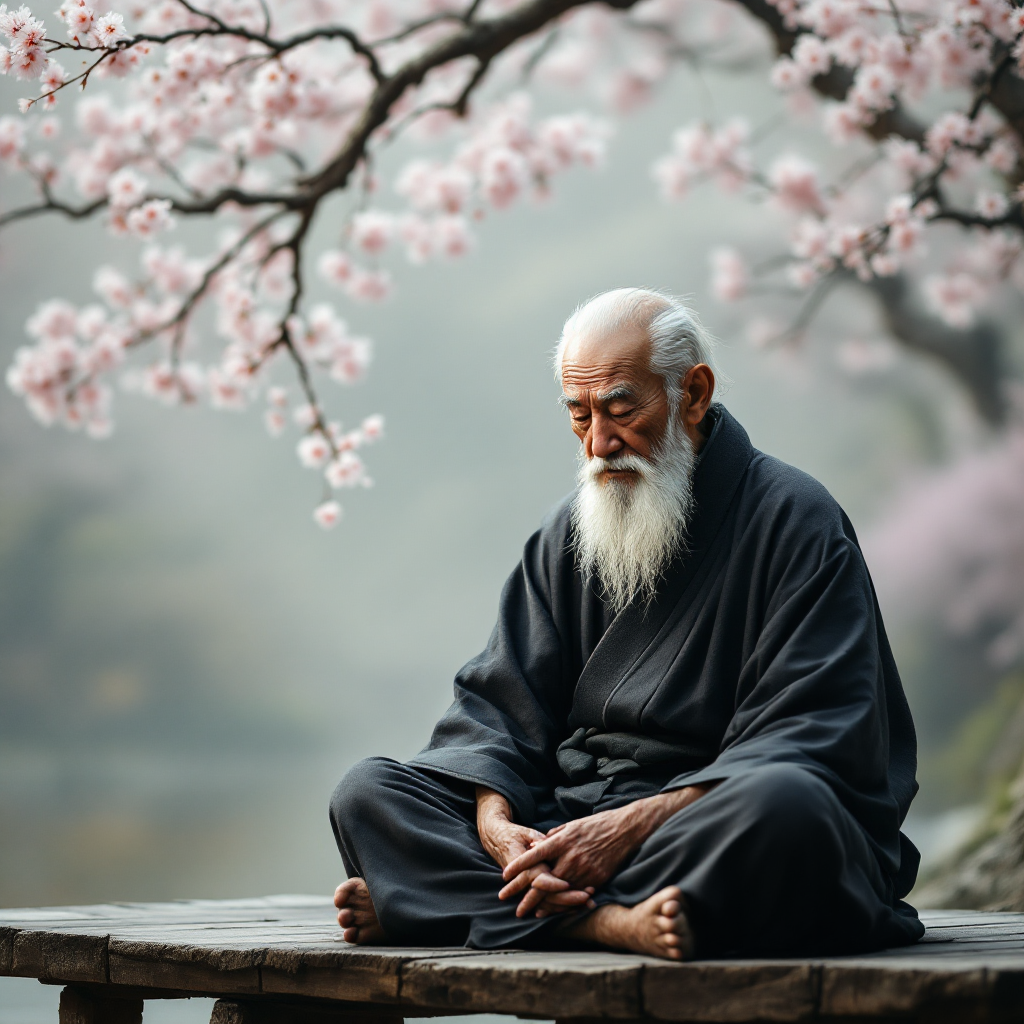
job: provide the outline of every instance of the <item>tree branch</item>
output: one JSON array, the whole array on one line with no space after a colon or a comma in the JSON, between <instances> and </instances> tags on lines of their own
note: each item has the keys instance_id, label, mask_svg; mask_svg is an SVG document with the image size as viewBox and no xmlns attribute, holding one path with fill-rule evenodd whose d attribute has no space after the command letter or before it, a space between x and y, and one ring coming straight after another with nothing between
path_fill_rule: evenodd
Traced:
<instances>
[{"instance_id":1,"label":"tree branch","mask_svg":"<svg viewBox=\"0 0 1024 1024\"><path fill-rule=\"evenodd\" d=\"M946 367L966 386L980 415L991 425L999 425L1005 421L1008 410L1003 384L1008 373L1004 360L1004 337L1000 327L990 322L983 322L968 330L955 330L936 318L925 315L914 301L909 283L902 274L889 277L874 278L864 285L878 299L888 328L904 347L938 362Z\"/></svg>"}]
</instances>

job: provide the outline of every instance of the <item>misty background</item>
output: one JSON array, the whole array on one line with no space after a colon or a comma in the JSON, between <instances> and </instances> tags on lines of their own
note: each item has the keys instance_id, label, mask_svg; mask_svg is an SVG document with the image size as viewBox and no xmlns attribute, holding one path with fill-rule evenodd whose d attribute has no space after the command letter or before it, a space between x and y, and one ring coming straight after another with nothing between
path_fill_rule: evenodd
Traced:
<instances>
[{"instance_id":1,"label":"misty background","mask_svg":"<svg viewBox=\"0 0 1024 1024\"><path fill-rule=\"evenodd\" d=\"M709 250L724 241L770 250L782 223L743 198L705 190L677 207L661 203L648 170L676 126L702 113L693 79L682 70L655 103L620 126L604 170L571 172L556 181L552 200L488 218L470 258L416 269L394 261L398 295L383 307L352 307L314 281L312 299L332 299L354 329L375 339L375 357L367 382L352 388L321 382L328 413L352 426L376 411L386 416L386 439L365 452L374 490L342 493L344 523L327 535L311 521L321 482L295 458L296 428L272 440L261 426L262 404L245 413L165 408L136 395L117 395L115 436L101 443L36 424L16 397L0 389L0 907L332 891L343 874L326 816L329 794L351 763L372 753L406 759L420 749L450 700L453 674L488 640L501 585L545 512L573 487L575 442L557 403L549 356L564 319L580 301L603 289L641 283L689 296L721 343L717 360L730 381L722 397L760 448L813 474L838 498L863 536L913 471L942 462L981 433L960 392L938 369L895 352L885 370L852 374L840 364L836 339L880 336L875 310L861 292L842 292L830 301L801 351L762 351L747 342L743 316L716 303L707 291ZM994 683L971 649L883 607L921 735L923 787L909 829L930 857L977 796L951 783L950 754L963 721L992 697ZM105 261L134 270L134 245L110 240L102 227L39 221L17 224L0 236L0 354L5 365L24 339L24 320L48 297L87 301L94 268ZM719 113L747 112L755 123L772 117L775 102L756 67L746 76L708 79ZM55 1022L56 991L28 981L0 979L0 1024ZM147 1010L147 1023L205 1019L208 1008L197 1001ZM318 226L315 253L338 234L343 206ZM163 244L202 240L186 226ZM8 177L3 206L17 198Z\"/></svg>"}]
</instances>

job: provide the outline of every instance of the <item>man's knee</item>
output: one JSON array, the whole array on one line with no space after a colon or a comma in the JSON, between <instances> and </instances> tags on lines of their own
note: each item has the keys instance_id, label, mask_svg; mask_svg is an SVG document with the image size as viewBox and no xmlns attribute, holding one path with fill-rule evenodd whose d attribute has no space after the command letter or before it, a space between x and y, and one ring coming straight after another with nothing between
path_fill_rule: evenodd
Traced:
<instances>
[{"instance_id":1,"label":"man's knee","mask_svg":"<svg viewBox=\"0 0 1024 1024\"><path fill-rule=\"evenodd\" d=\"M755 831L772 840L772 844L806 844L811 837L822 838L833 833L836 817L844 811L827 783L809 770L793 764L773 764L761 767L732 780L736 783L732 797L741 805L744 818Z\"/></svg>"},{"instance_id":2,"label":"man's knee","mask_svg":"<svg viewBox=\"0 0 1024 1024\"><path fill-rule=\"evenodd\" d=\"M330 813L332 821L338 831L358 821L365 820L368 814L379 813L387 789L392 785L395 771L401 769L401 765L387 758L371 757L358 762L349 770L335 789L330 802Z\"/></svg>"}]
</instances>

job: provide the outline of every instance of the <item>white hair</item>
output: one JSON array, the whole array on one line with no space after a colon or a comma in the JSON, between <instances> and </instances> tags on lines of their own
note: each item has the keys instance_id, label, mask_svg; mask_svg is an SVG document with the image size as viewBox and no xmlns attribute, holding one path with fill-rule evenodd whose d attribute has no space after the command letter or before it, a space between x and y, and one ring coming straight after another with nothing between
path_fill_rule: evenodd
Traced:
<instances>
[{"instance_id":1,"label":"white hair","mask_svg":"<svg viewBox=\"0 0 1024 1024\"><path fill-rule=\"evenodd\" d=\"M653 597L658 584L674 555L683 548L693 506L692 479L696 458L694 447L677 417L670 417L663 439L649 460L634 454L619 454L609 461L599 457L587 458L581 446L579 451L578 490L571 509L572 536L579 566L585 578L597 577L614 612L618 612L635 600L648 604ZM600 477L608 468L633 470L637 477L633 483Z\"/></svg>"},{"instance_id":2,"label":"white hair","mask_svg":"<svg viewBox=\"0 0 1024 1024\"><path fill-rule=\"evenodd\" d=\"M646 333L651 343L650 369L661 377L673 408L677 407L682 395L680 381L695 364L704 363L713 366L713 341L694 311L679 299L656 290L636 287L611 290L595 296L577 308L564 324L554 357L555 378L560 382L565 349L572 338L595 331L606 333L629 327L638 327Z\"/></svg>"}]
</instances>

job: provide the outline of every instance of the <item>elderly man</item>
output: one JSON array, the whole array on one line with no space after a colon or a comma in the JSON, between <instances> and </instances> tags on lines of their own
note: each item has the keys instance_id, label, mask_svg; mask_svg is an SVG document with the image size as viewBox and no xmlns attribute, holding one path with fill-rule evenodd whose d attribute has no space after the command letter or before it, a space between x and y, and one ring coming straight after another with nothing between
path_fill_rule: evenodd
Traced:
<instances>
[{"instance_id":1,"label":"elderly man","mask_svg":"<svg viewBox=\"0 0 1024 1024\"><path fill-rule=\"evenodd\" d=\"M913 724L852 524L814 479L754 449L742 427L714 398L707 337L691 310L648 289L623 289L599 295L567 320L555 357L564 403L580 446L579 489L553 511L529 541L501 596L498 621L486 649L455 677L455 700L422 753L407 765L376 757L355 765L334 793L330 814L349 879L335 893L339 921L349 942L502 948L589 944L670 958L841 953L912 943L924 933L915 911L902 900L913 885L920 856L899 830L916 789L916 742Z\"/></svg>"}]
</instances>

